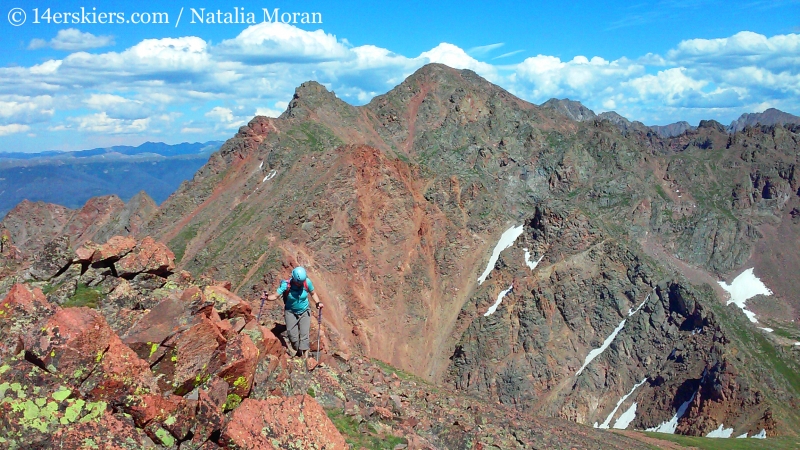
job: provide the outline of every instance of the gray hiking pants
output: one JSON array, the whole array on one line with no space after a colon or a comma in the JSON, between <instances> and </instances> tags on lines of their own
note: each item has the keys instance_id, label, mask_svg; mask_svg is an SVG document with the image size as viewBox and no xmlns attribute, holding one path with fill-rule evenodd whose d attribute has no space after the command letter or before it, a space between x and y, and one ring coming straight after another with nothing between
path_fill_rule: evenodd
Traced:
<instances>
[{"instance_id":1,"label":"gray hiking pants","mask_svg":"<svg viewBox=\"0 0 800 450\"><path fill-rule=\"evenodd\" d=\"M288 310L285 310L285 322L286 324L288 337L293 347L299 351L309 350L310 310L308 309L301 314L296 314Z\"/></svg>"}]
</instances>

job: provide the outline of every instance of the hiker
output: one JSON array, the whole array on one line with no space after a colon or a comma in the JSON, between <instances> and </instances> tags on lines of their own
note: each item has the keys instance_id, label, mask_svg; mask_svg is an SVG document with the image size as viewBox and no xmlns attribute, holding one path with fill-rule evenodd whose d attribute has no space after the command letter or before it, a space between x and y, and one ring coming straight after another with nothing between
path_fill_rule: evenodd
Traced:
<instances>
[{"instance_id":1,"label":"hiker","mask_svg":"<svg viewBox=\"0 0 800 450\"><path fill-rule=\"evenodd\" d=\"M291 278L287 280L281 280L281 284L276 293L265 297L272 302L282 295L284 299L285 311L285 320L289 342L287 342L289 356L295 356L299 353L303 357L307 357L309 348L309 335L311 314L308 299L309 293L316 304L316 309L322 309L323 305L315 291L312 281L307 276L306 270L302 267L296 267L292 272Z\"/></svg>"}]
</instances>

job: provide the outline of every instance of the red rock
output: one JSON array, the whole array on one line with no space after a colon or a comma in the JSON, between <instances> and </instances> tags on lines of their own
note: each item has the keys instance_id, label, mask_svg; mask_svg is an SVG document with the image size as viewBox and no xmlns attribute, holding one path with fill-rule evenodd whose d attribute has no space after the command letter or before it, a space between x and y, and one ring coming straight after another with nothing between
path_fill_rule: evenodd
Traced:
<instances>
[{"instance_id":1,"label":"red rock","mask_svg":"<svg viewBox=\"0 0 800 450\"><path fill-rule=\"evenodd\" d=\"M180 298L182 302L189 303L195 301L205 302L205 297L202 291L198 287L194 286L191 286L186 289L182 293Z\"/></svg>"},{"instance_id":2,"label":"red rock","mask_svg":"<svg viewBox=\"0 0 800 450\"><path fill-rule=\"evenodd\" d=\"M38 323L53 315L60 308L47 302L41 290L36 287L32 292L24 284L15 284L0 304L0 361L17 354L23 349L22 336L31 330L39 327Z\"/></svg>"},{"instance_id":3,"label":"red rock","mask_svg":"<svg viewBox=\"0 0 800 450\"><path fill-rule=\"evenodd\" d=\"M183 398L176 396L172 396L164 397L160 395L152 394L145 394L143 395L133 396L129 397L123 405L123 408L126 413L130 414L137 426L142 427L153 421L164 421L172 414L180 408Z\"/></svg>"},{"instance_id":4,"label":"red rock","mask_svg":"<svg viewBox=\"0 0 800 450\"><path fill-rule=\"evenodd\" d=\"M91 262L94 263L101 261L110 260L115 261L120 259L129 254L136 247L136 241L132 237L124 236L114 236L108 240L105 244L100 245L94 252L91 258Z\"/></svg>"},{"instance_id":5,"label":"red rock","mask_svg":"<svg viewBox=\"0 0 800 450\"><path fill-rule=\"evenodd\" d=\"M200 392L204 392L217 407L222 408L227 400L227 396L230 386L226 381L218 377L212 377Z\"/></svg>"},{"instance_id":6,"label":"red rock","mask_svg":"<svg viewBox=\"0 0 800 450\"><path fill-rule=\"evenodd\" d=\"M139 273L143 273L162 274L170 272L175 268L174 261L175 257L173 252L162 243L155 241L152 237L148 236L143 239L136 247L134 251L128 254L117 262L115 266L117 271L120 276L130 276Z\"/></svg>"},{"instance_id":7,"label":"red rock","mask_svg":"<svg viewBox=\"0 0 800 450\"><path fill-rule=\"evenodd\" d=\"M121 403L129 395L139 395L151 393L159 393L156 380L150 370L148 363L141 359L115 335L112 335L108 349L102 357L99 365L81 385L81 391L85 393L86 398L93 401L105 401L115 404Z\"/></svg>"},{"instance_id":8,"label":"red rock","mask_svg":"<svg viewBox=\"0 0 800 450\"><path fill-rule=\"evenodd\" d=\"M271 398L267 400L245 399L239 407L235 409L223 431L221 441L224 445L232 448L261 449L304 448L315 448L333 450L339 449L344 450L350 448L344 439L315 399L307 395L293 397Z\"/></svg>"},{"instance_id":9,"label":"red rock","mask_svg":"<svg viewBox=\"0 0 800 450\"><path fill-rule=\"evenodd\" d=\"M217 286L222 287L227 290L230 291L232 290L232 284L231 282L226 280L227 281L221 281L214 283L214 286Z\"/></svg>"},{"instance_id":10,"label":"red rock","mask_svg":"<svg viewBox=\"0 0 800 450\"><path fill-rule=\"evenodd\" d=\"M201 390L198 396L197 406L195 418L196 424L191 442L192 446L189 448L198 448L206 442L213 433L221 430L224 422L221 405L216 403L205 391Z\"/></svg>"},{"instance_id":11,"label":"red rock","mask_svg":"<svg viewBox=\"0 0 800 450\"><path fill-rule=\"evenodd\" d=\"M167 339L186 329L202 321L202 316L193 316L190 311L191 303L174 297L169 297L157 305L135 324L122 339L124 343L133 349L139 357L146 360L150 364L154 363L167 351L159 345L164 343Z\"/></svg>"},{"instance_id":12,"label":"red rock","mask_svg":"<svg viewBox=\"0 0 800 450\"><path fill-rule=\"evenodd\" d=\"M259 325L255 320L250 320L244 327L241 332L241 333L249 336L258 349L260 358L264 358L268 355L280 356L286 353L279 338L267 328Z\"/></svg>"},{"instance_id":13,"label":"red rock","mask_svg":"<svg viewBox=\"0 0 800 450\"><path fill-rule=\"evenodd\" d=\"M66 449L75 449L94 448L108 450L129 450L133 448L145 448L144 433L133 426L118 419L110 412L106 411L102 417L95 421L79 422L58 430L52 437L50 442L51 448Z\"/></svg>"},{"instance_id":14,"label":"red rock","mask_svg":"<svg viewBox=\"0 0 800 450\"><path fill-rule=\"evenodd\" d=\"M190 391L196 386L201 384L219 369L221 364L213 358L218 347L226 342L219 330L209 319L200 315L201 321L179 335L175 342L174 351L174 370L171 379L171 384L176 394L181 395Z\"/></svg>"},{"instance_id":15,"label":"red rock","mask_svg":"<svg viewBox=\"0 0 800 450\"><path fill-rule=\"evenodd\" d=\"M62 309L49 318L41 327L30 331L23 338L24 347L44 364L52 372L56 371L68 378L81 379L93 371L103 357L105 352L109 345L114 334L103 316L96 311L85 307Z\"/></svg>"},{"instance_id":16,"label":"red rock","mask_svg":"<svg viewBox=\"0 0 800 450\"><path fill-rule=\"evenodd\" d=\"M227 396L235 395L242 399L248 395L252 386L259 355L259 351L248 335L237 335L226 343L224 350L219 350L212 358L222 365L217 373L218 377L226 381L230 386Z\"/></svg>"},{"instance_id":17,"label":"red rock","mask_svg":"<svg viewBox=\"0 0 800 450\"><path fill-rule=\"evenodd\" d=\"M90 241L87 241L80 247L75 251L75 255L74 262L83 262L88 263L92 262L92 258L95 252L100 246Z\"/></svg>"},{"instance_id":18,"label":"red rock","mask_svg":"<svg viewBox=\"0 0 800 450\"><path fill-rule=\"evenodd\" d=\"M236 295L224 288L219 286L207 286L204 290L204 294L209 301L213 301L218 312L223 319L228 319L234 317L242 317L249 321L254 318L250 304L246 302Z\"/></svg>"},{"instance_id":19,"label":"red rock","mask_svg":"<svg viewBox=\"0 0 800 450\"><path fill-rule=\"evenodd\" d=\"M389 420L393 418L393 415L391 411L390 411L386 408L380 406L376 406L375 408L374 406L374 411L381 419L385 420Z\"/></svg>"},{"instance_id":20,"label":"red rock","mask_svg":"<svg viewBox=\"0 0 800 450\"><path fill-rule=\"evenodd\" d=\"M306 369L309 371L313 371L318 365L318 364L317 360L312 357L308 357L306 360Z\"/></svg>"},{"instance_id":21,"label":"red rock","mask_svg":"<svg viewBox=\"0 0 800 450\"><path fill-rule=\"evenodd\" d=\"M180 402L178 408L172 413L160 421L163 428L167 430L175 437L179 440L185 440L188 436L195 423L195 414L197 407L197 401L183 398Z\"/></svg>"}]
</instances>

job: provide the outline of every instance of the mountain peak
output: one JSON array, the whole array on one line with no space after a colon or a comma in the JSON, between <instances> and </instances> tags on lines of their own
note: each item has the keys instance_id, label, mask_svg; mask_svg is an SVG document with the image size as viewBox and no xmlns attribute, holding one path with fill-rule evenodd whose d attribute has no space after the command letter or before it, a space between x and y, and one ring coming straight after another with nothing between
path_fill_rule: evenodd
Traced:
<instances>
[{"instance_id":1,"label":"mountain peak","mask_svg":"<svg viewBox=\"0 0 800 450\"><path fill-rule=\"evenodd\" d=\"M775 108L769 108L760 113L747 113L743 114L736 120L732 122L728 129L731 133L743 130L747 126L753 126L758 124L770 126L773 125L796 124L800 124L800 117L784 112Z\"/></svg>"},{"instance_id":2,"label":"mountain peak","mask_svg":"<svg viewBox=\"0 0 800 450\"><path fill-rule=\"evenodd\" d=\"M580 122L590 120L597 116L592 110L584 106L581 102L568 99L569 98L561 99L552 98L542 104L541 107L555 110L566 116L572 120Z\"/></svg>"},{"instance_id":3,"label":"mountain peak","mask_svg":"<svg viewBox=\"0 0 800 450\"><path fill-rule=\"evenodd\" d=\"M295 93L286 110L281 114L280 118L288 118L301 116L305 116L308 112L318 109L320 106L331 103L345 103L332 92L328 90L325 86L316 81L311 80L303 83L295 89Z\"/></svg>"}]
</instances>

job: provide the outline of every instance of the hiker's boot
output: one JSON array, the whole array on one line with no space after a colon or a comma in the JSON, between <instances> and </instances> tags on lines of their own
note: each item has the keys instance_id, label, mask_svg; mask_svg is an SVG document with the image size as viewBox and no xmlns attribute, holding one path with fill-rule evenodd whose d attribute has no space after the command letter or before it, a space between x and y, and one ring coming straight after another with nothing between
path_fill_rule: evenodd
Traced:
<instances>
[{"instance_id":1,"label":"hiker's boot","mask_svg":"<svg viewBox=\"0 0 800 450\"><path fill-rule=\"evenodd\" d=\"M287 341L286 343L287 347L287 355L290 357L295 357L297 354L297 352L291 342Z\"/></svg>"},{"instance_id":2,"label":"hiker's boot","mask_svg":"<svg viewBox=\"0 0 800 450\"><path fill-rule=\"evenodd\" d=\"M307 359L309 351L307 350L303 350L301 351L300 352L300 357L304 359Z\"/></svg>"}]
</instances>

